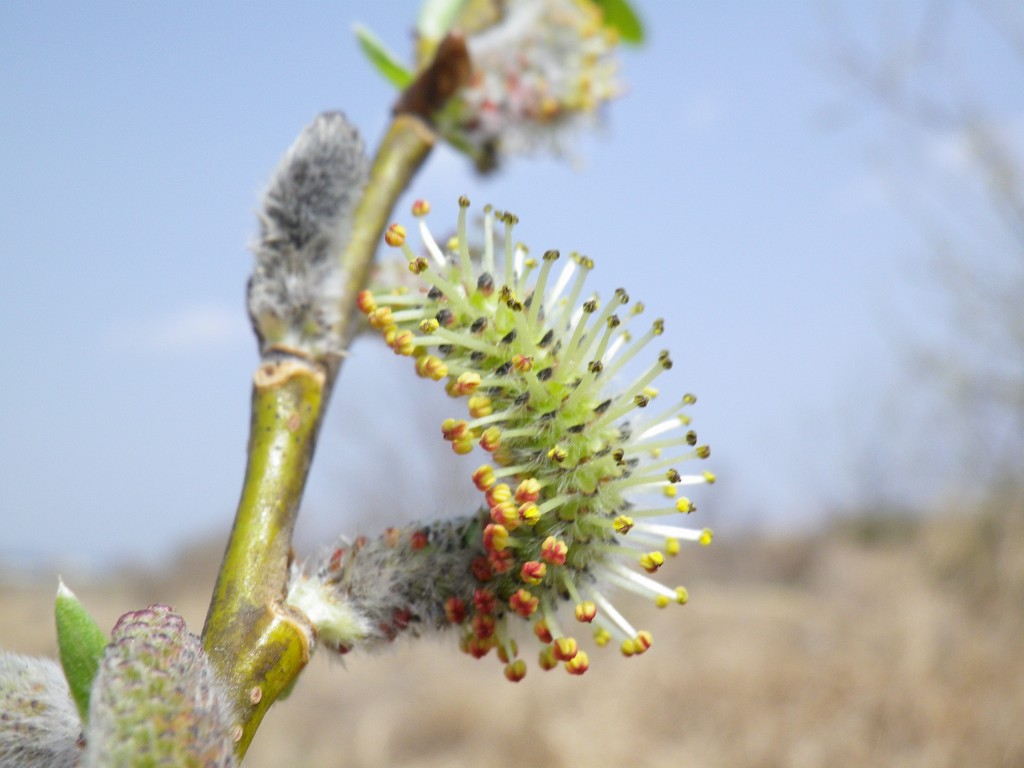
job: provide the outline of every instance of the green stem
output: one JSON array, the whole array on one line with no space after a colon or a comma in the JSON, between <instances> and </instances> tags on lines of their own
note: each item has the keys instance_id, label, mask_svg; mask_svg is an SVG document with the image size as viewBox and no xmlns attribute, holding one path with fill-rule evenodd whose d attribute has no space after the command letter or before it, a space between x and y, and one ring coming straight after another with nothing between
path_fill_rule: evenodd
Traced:
<instances>
[{"instance_id":1,"label":"green stem","mask_svg":"<svg viewBox=\"0 0 1024 768\"><path fill-rule=\"evenodd\" d=\"M373 259L398 198L406 190L435 143L435 135L422 119L412 115L400 114L394 118L377 152L364 193L355 214L352 235L341 262L347 274L346 288L340 300L343 327L339 331L345 347L349 345L360 325L354 321L358 293L366 286Z\"/></svg>"},{"instance_id":2,"label":"green stem","mask_svg":"<svg viewBox=\"0 0 1024 768\"><path fill-rule=\"evenodd\" d=\"M290 687L308 661L314 632L306 617L285 607L292 534L321 422L341 360L310 361L296 356L272 353L254 375L248 461L240 502L203 631L204 648L227 685L239 722L238 757L243 757L262 719L273 702ZM397 199L406 188L434 145L434 135L421 119L410 115L396 115L377 153L363 197L355 213L352 237L341 261L346 274L346 288L340 300L342 322L336 330L346 347L358 329L356 298L367 282L372 261Z\"/></svg>"},{"instance_id":3,"label":"green stem","mask_svg":"<svg viewBox=\"0 0 1024 768\"><path fill-rule=\"evenodd\" d=\"M235 521L210 606L203 637L205 649L226 683L242 731L237 753L243 756L268 707L291 683L308 660L313 629L307 623L283 610L293 528L313 453L324 401L325 373L302 360L263 364L254 376L248 465Z\"/></svg>"}]
</instances>

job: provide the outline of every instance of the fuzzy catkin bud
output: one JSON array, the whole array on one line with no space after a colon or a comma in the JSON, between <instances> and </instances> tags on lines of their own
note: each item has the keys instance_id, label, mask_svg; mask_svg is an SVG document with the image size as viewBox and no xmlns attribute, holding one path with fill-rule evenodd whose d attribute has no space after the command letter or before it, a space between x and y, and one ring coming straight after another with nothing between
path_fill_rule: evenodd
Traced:
<instances>
[{"instance_id":1,"label":"fuzzy catkin bud","mask_svg":"<svg viewBox=\"0 0 1024 768\"><path fill-rule=\"evenodd\" d=\"M281 161L265 193L259 215L260 236L253 248L256 264L248 286L248 307L252 325L259 339L262 354L273 348L299 352L317 358L342 352L336 329L340 319L338 303L345 284L340 257L350 238L352 215L366 181L369 163L359 134L341 113L323 113L305 129Z\"/></svg>"},{"instance_id":2,"label":"fuzzy catkin bud","mask_svg":"<svg viewBox=\"0 0 1024 768\"><path fill-rule=\"evenodd\" d=\"M114 628L95 681L90 702L89 719L83 765L87 768L127 768L131 766L197 766L223 768L235 765L233 732L235 724L226 696L208 662L198 638L187 631L183 620L165 605L156 605L121 616Z\"/></svg>"},{"instance_id":3,"label":"fuzzy catkin bud","mask_svg":"<svg viewBox=\"0 0 1024 768\"><path fill-rule=\"evenodd\" d=\"M316 626L319 643L336 651L346 652L357 646L370 649L393 640L404 631L414 635L446 626L450 621L444 600L451 595L471 595L476 584L469 567L473 557L483 554L473 534L479 527L478 517L472 516L400 529L388 529L381 537L344 542L293 571L287 604L304 612Z\"/></svg>"},{"instance_id":4,"label":"fuzzy catkin bud","mask_svg":"<svg viewBox=\"0 0 1024 768\"><path fill-rule=\"evenodd\" d=\"M81 730L81 723L62 670L54 660L1 653L0 658L0 768L69 768L76 765L79 752L78 743Z\"/></svg>"}]
</instances>

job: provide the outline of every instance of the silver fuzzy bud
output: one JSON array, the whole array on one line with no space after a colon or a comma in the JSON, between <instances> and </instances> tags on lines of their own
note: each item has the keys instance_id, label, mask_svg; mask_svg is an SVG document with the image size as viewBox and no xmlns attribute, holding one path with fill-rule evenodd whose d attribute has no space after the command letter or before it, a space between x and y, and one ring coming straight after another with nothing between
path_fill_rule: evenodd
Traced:
<instances>
[{"instance_id":1,"label":"silver fuzzy bud","mask_svg":"<svg viewBox=\"0 0 1024 768\"><path fill-rule=\"evenodd\" d=\"M80 751L78 744L81 731L81 722L60 665L51 659L27 657L9 653L0 653L0 768L69 768L75 765Z\"/></svg>"},{"instance_id":2,"label":"silver fuzzy bud","mask_svg":"<svg viewBox=\"0 0 1024 768\"><path fill-rule=\"evenodd\" d=\"M341 113L323 113L307 126L280 162L264 195L259 216L260 234L253 248L256 264L247 289L249 314L263 354L272 349L294 352L317 359L341 354L339 302L345 286L340 257L351 236L352 218L368 176L369 161L357 131Z\"/></svg>"}]
</instances>

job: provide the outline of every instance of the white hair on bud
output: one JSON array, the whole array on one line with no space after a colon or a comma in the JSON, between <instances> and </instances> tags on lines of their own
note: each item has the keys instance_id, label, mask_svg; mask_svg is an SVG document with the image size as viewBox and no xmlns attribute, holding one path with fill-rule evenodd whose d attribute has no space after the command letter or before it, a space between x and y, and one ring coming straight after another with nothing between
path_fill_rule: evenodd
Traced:
<instances>
[{"instance_id":1,"label":"white hair on bud","mask_svg":"<svg viewBox=\"0 0 1024 768\"><path fill-rule=\"evenodd\" d=\"M81 732L81 723L61 667L52 659L28 657L9 653L0 653L0 768L69 768L77 764L79 751L77 743Z\"/></svg>"},{"instance_id":2,"label":"white hair on bud","mask_svg":"<svg viewBox=\"0 0 1024 768\"><path fill-rule=\"evenodd\" d=\"M353 213L367 179L369 163L357 131L341 113L323 113L307 126L280 162L264 195L259 215L260 233L253 249L257 261L247 289L250 318L264 352L271 347L293 349L318 357L342 352L336 330L340 320L339 301L345 285L340 258L350 238Z\"/></svg>"},{"instance_id":3,"label":"white hair on bud","mask_svg":"<svg viewBox=\"0 0 1024 768\"><path fill-rule=\"evenodd\" d=\"M471 559L483 552L470 542L467 532L479 526L475 515L387 530L382 536L354 542L343 540L301 565L293 567L287 604L304 612L317 629L319 644L343 653L356 647L366 651L379 648L402 634L417 636L449 626L444 613L444 598L450 594L470 595L475 585L470 570Z\"/></svg>"}]
</instances>

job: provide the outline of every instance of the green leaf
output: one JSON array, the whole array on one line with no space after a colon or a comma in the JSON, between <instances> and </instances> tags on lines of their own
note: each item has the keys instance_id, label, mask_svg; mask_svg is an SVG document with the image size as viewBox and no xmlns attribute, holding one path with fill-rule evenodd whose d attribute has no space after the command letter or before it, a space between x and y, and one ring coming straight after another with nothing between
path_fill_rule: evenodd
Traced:
<instances>
[{"instance_id":1,"label":"green leaf","mask_svg":"<svg viewBox=\"0 0 1024 768\"><path fill-rule=\"evenodd\" d=\"M60 658L67 681L83 722L87 723L91 688L108 641L106 636L75 595L60 580L55 607L57 634Z\"/></svg>"},{"instance_id":2,"label":"green leaf","mask_svg":"<svg viewBox=\"0 0 1024 768\"><path fill-rule=\"evenodd\" d=\"M426 0L422 6L417 25L417 29L421 36L428 40L439 41L452 29L459 15L465 7L467 0Z\"/></svg>"},{"instance_id":3,"label":"green leaf","mask_svg":"<svg viewBox=\"0 0 1024 768\"><path fill-rule=\"evenodd\" d=\"M643 43L644 39L643 24L628 0L592 0L603 12L605 26L615 29L623 42L638 45Z\"/></svg>"},{"instance_id":4,"label":"green leaf","mask_svg":"<svg viewBox=\"0 0 1024 768\"><path fill-rule=\"evenodd\" d=\"M396 56L367 28L360 24L355 24L354 31L360 47L371 63L387 80L400 89L406 88L413 80L413 73L402 64Z\"/></svg>"}]
</instances>

